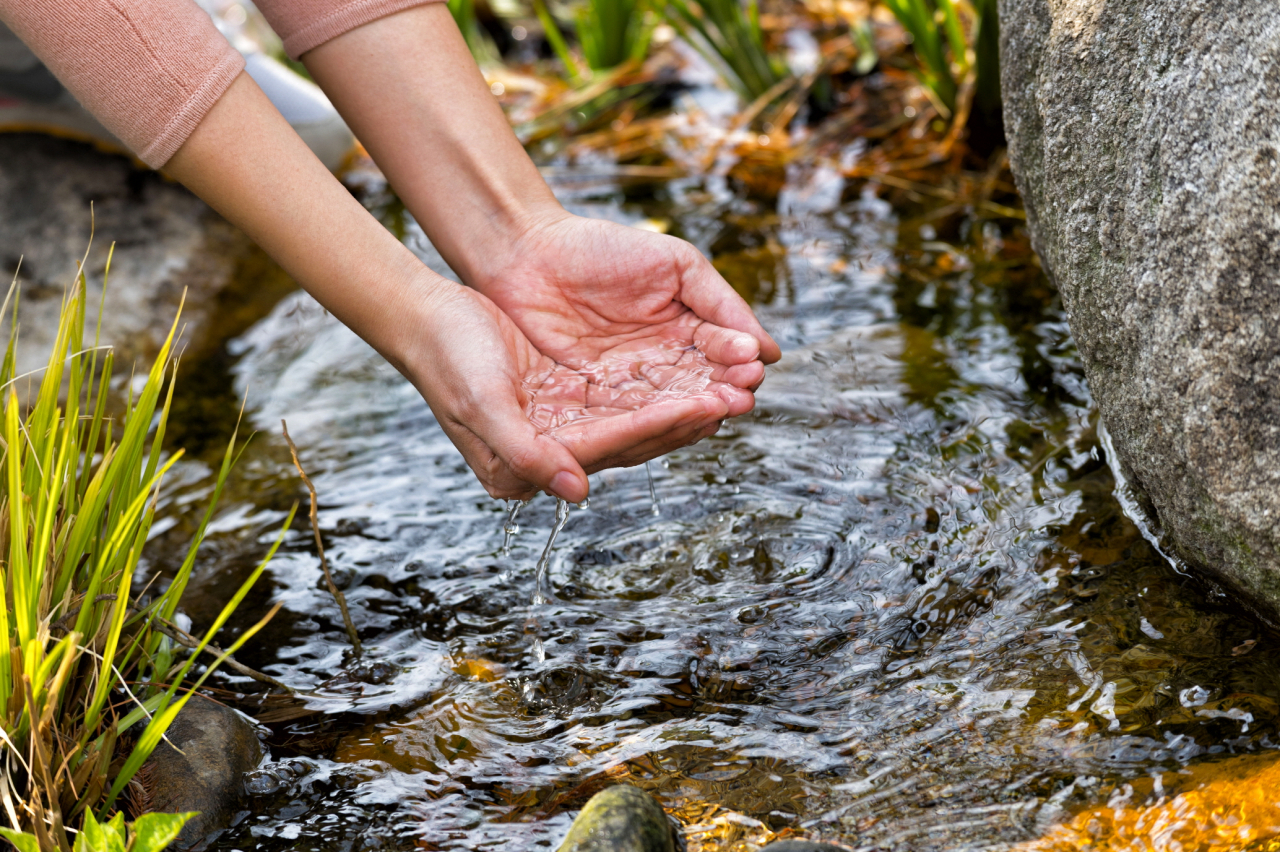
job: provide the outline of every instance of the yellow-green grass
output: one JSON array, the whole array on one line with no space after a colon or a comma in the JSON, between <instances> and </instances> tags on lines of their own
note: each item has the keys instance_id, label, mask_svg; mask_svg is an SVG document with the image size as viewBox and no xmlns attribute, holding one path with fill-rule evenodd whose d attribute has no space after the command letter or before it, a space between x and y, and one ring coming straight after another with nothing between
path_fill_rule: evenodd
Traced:
<instances>
[{"instance_id":1,"label":"yellow-green grass","mask_svg":"<svg viewBox=\"0 0 1280 852\"><path fill-rule=\"evenodd\" d=\"M137 568L154 521L161 478L181 457L181 451L165 454L163 442L178 367L173 353L177 318L143 382L132 385L121 412L112 414L109 399L114 354L97 342L85 348L86 288L82 274L64 298L57 335L46 368L34 374L15 375L16 312L8 345L0 371L0 391L4 396L0 454L0 584L5 600L0 613L0 820L14 845L69 852L89 835L80 829L109 822L121 794L192 693L224 658L252 637L265 621L251 628L196 678L192 669L199 654L176 647L156 628L174 617L213 512L239 449L234 435L223 457L210 502L183 561L162 593L137 596ZM277 539L265 558L221 611L203 638L202 651L253 586L281 541Z\"/></svg>"}]
</instances>

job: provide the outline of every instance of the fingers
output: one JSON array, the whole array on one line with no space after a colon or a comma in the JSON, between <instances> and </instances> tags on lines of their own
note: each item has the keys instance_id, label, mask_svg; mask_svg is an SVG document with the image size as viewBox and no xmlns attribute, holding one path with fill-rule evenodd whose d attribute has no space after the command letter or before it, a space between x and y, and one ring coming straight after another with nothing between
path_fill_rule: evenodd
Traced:
<instances>
[{"instance_id":1,"label":"fingers","mask_svg":"<svg viewBox=\"0 0 1280 852\"><path fill-rule=\"evenodd\" d=\"M748 363L730 366L717 365L712 369L711 377L714 381L726 383L741 388L753 391L757 389L764 379L765 373L764 364L760 361L756 360Z\"/></svg>"},{"instance_id":2,"label":"fingers","mask_svg":"<svg viewBox=\"0 0 1280 852\"><path fill-rule=\"evenodd\" d=\"M591 472L609 467L634 465L694 442L715 431L720 421L729 416L730 406L718 396L708 395L681 400L659 403L614 416L570 424L552 433L555 439L571 452L584 469Z\"/></svg>"},{"instance_id":3,"label":"fingers","mask_svg":"<svg viewBox=\"0 0 1280 852\"><path fill-rule=\"evenodd\" d=\"M705 321L729 330L746 333L758 342L758 357L766 364L774 363L781 358L780 348L770 335L764 330L747 304L718 273L708 260L689 245L680 255L681 286L680 301ZM740 361L723 361L723 363L740 363Z\"/></svg>"},{"instance_id":4,"label":"fingers","mask_svg":"<svg viewBox=\"0 0 1280 852\"><path fill-rule=\"evenodd\" d=\"M697 329L694 336L695 345L712 361L727 365L738 365L757 360L761 353L760 341L752 335L742 331L721 327L710 322L704 322Z\"/></svg>"},{"instance_id":5,"label":"fingers","mask_svg":"<svg viewBox=\"0 0 1280 852\"><path fill-rule=\"evenodd\" d=\"M749 412L754 408L755 400L754 395L751 391L725 383L718 383L712 388L717 395L728 407L728 417L736 417Z\"/></svg>"}]
</instances>

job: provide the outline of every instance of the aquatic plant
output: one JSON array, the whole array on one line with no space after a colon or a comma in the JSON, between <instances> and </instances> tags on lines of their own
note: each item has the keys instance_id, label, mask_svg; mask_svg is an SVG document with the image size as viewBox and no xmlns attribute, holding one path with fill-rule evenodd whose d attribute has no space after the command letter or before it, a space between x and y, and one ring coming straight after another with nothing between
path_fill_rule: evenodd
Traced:
<instances>
[{"instance_id":1,"label":"aquatic plant","mask_svg":"<svg viewBox=\"0 0 1280 852\"><path fill-rule=\"evenodd\" d=\"M953 0L884 0L884 2L910 36L913 50L921 65L918 75L922 83L943 107L948 115L955 110L958 85L957 80L967 74L969 67L968 44Z\"/></svg>"},{"instance_id":2,"label":"aquatic plant","mask_svg":"<svg viewBox=\"0 0 1280 852\"><path fill-rule=\"evenodd\" d=\"M165 590L144 598L133 591L140 561L154 521L161 479L183 453L164 454L163 443L178 368L173 353L177 318L149 371L136 378L119 414L109 414L114 353L99 344L84 349L86 285L82 274L64 298L54 347L44 370L15 376L16 317L0 371L0 387L5 397L0 435L0 585L7 593L0 611L0 796L11 842L23 849L70 850L74 826L82 826L78 838L91 838L97 820L112 812L118 799L188 699L218 665L257 632L267 619L248 629L191 683L186 682L194 664L261 574L280 540L230 599L192 652L175 647L168 634L214 509L238 452L234 433L221 462L208 507L183 560ZM160 830L159 822L135 823L134 850L145 831ZM104 839L121 828L117 818L99 833Z\"/></svg>"},{"instance_id":3,"label":"aquatic plant","mask_svg":"<svg viewBox=\"0 0 1280 852\"><path fill-rule=\"evenodd\" d=\"M972 6L963 6L973 21L967 32L961 18L962 0L882 0L910 36L912 47L921 65L917 76L948 119L956 110L960 85L974 73L974 85L980 105L985 109L999 108L998 24L996 0L975 0Z\"/></svg>"},{"instance_id":4,"label":"aquatic plant","mask_svg":"<svg viewBox=\"0 0 1280 852\"><path fill-rule=\"evenodd\" d=\"M553 51L565 67L569 81L578 86L586 80L560 29L558 24L548 8L544 0L532 0L533 8L543 28L545 37Z\"/></svg>"},{"instance_id":5,"label":"aquatic plant","mask_svg":"<svg viewBox=\"0 0 1280 852\"><path fill-rule=\"evenodd\" d=\"M778 85L787 75L786 69L766 52L760 22L757 0L749 0L745 6L738 0L659 0L657 9L662 18L668 23L717 70L726 83L748 102L754 101Z\"/></svg>"},{"instance_id":6,"label":"aquatic plant","mask_svg":"<svg viewBox=\"0 0 1280 852\"><path fill-rule=\"evenodd\" d=\"M606 71L629 61L638 62L644 58L652 33L652 27L647 19L648 5L644 0L588 0L579 8L576 18L578 39L588 66L594 71Z\"/></svg>"},{"instance_id":7,"label":"aquatic plant","mask_svg":"<svg viewBox=\"0 0 1280 852\"><path fill-rule=\"evenodd\" d=\"M475 0L447 0L447 6L472 55L481 66L493 65L501 62L500 53L495 43L480 23L476 10Z\"/></svg>"}]
</instances>

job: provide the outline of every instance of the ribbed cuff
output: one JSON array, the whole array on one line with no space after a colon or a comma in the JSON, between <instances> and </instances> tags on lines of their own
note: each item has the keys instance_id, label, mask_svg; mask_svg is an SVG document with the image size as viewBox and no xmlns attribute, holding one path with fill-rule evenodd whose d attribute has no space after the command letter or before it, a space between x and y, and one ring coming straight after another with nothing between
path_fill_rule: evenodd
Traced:
<instances>
[{"instance_id":1,"label":"ribbed cuff","mask_svg":"<svg viewBox=\"0 0 1280 852\"><path fill-rule=\"evenodd\" d=\"M357 27L389 15L411 8L443 0L355 0L283 38L283 46L288 56L295 60L308 51Z\"/></svg>"},{"instance_id":2,"label":"ribbed cuff","mask_svg":"<svg viewBox=\"0 0 1280 852\"><path fill-rule=\"evenodd\" d=\"M153 169L160 169L177 151L193 132L209 111L233 83L245 66L244 57L237 51L230 51L228 55L212 70L197 89L170 120L154 141L138 154L140 159Z\"/></svg>"}]
</instances>

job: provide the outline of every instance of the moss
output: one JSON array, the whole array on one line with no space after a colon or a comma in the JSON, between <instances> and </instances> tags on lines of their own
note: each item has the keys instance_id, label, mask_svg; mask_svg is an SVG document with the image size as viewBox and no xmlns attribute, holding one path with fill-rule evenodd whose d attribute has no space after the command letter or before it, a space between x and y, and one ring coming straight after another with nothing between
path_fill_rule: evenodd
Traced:
<instances>
[{"instance_id":1,"label":"moss","mask_svg":"<svg viewBox=\"0 0 1280 852\"><path fill-rule=\"evenodd\" d=\"M635 787L620 784L594 795L574 822L567 837L557 852L674 852L671 827L663 810L651 796Z\"/></svg>"}]
</instances>

